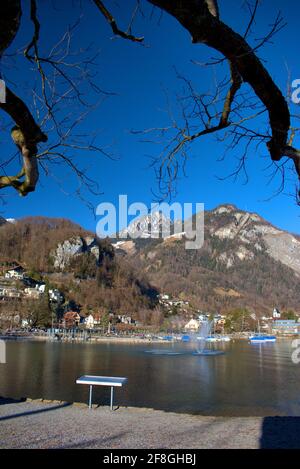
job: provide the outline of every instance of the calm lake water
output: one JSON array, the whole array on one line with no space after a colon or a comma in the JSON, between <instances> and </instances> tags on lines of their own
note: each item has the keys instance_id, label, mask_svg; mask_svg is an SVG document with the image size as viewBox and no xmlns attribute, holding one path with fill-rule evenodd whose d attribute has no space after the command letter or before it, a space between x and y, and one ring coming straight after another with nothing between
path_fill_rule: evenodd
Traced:
<instances>
[{"instance_id":1,"label":"calm lake water","mask_svg":"<svg viewBox=\"0 0 300 469\"><path fill-rule=\"evenodd\" d=\"M115 392L115 404L142 407L147 407L171 411L210 415L300 415L300 365L292 364L291 355L293 349L289 340L278 340L274 343L252 345L244 340L219 345L213 348L225 351L224 355L210 356L194 356L191 344L116 344L107 343L97 344L18 341L7 341L7 364L0 364L0 395L13 398L26 397L88 402L88 386L75 385L76 378L84 374L89 374L128 377L128 384ZM109 388L94 387L94 402L107 405L109 401ZM178 352L178 355L164 355L168 351Z\"/></svg>"}]
</instances>

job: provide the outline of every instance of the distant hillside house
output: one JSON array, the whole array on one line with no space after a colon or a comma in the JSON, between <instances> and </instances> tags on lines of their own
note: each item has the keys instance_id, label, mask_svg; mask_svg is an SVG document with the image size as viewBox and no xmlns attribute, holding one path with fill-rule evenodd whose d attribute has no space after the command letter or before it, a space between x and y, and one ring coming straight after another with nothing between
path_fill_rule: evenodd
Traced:
<instances>
[{"instance_id":1,"label":"distant hillside house","mask_svg":"<svg viewBox=\"0 0 300 469\"><path fill-rule=\"evenodd\" d=\"M135 321L130 317L132 316L118 315L118 322L124 324L135 324Z\"/></svg>"},{"instance_id":2,"label":"distant hillside house","mask_svg":"<svg viewBox=\"0 0 300 469\"><path fill-rule=\"evenodd\" d=\"M46 284L42 283L38 284L36 284L35 287L40 293L45 293Z\"/></svg>"},{"instance_id":3,"label":"distant hillside house","mask_svg":"<svg viewBox=\"0 0 300 469\"><path fill-rule=\"evenodd\" d=\"M13 279L17 279L22 280L24 277L25 273L24 269L20 266L17 266L13 268L6 271L5 276L5 278Z\"/></svg>"},{"instance_id":4,"label":"distant hillside house","mask_svg":"<svg viewBox=\"0 0 300 469\"><path fill-rule=\"evenodd\" d=\"M195 332L199 330L199 321L195 319L191 319L184 327L185 330L188 331Z\"/></svg>"},{"instance_id":5,"label":"distant hillside house","mask_svg":"<svg viewBox=\"0 0 300 469\"><path fill-rule=\"evenodd\" d=\"M162 300L169 300L170 298L168 294L161 294L157 296Z\"/></svg>"},{"instance_id":6,"label":"distant hillside house","mask_svg":"<svg viewBox=\"0 0 300 469\"><path fill-rule=\"evenodd\" d=\"M36 288L28 287L24 289L24 291L25 295L30 298L37 299L39 298L41 294Z\"/></svg>"},{"instance_id":7,"label":"distant hillside house","mask_svg":"<svg viewBox=\"0 0 300 469\"><path fill-rule=\"evenodd\" d=\"M20 298L21 296L21 292L17 288L7 287L1 287L0 290L0 297L5 298Z\"/></svg>"},{"instance_id":8,"label":"distant hillside house","mask_svg":"<svg viewBox=\"0 0 300 469\"><path fill-rule=\"evenodd\" d=\"M63 317L63 327L67 328L71 328L76 327L79 325L80 321L80 316L78 312L68 311L70 312L66 312Z\"/></svg>"},{"instance_id":9,"label":"distant hillside house","mask_svg":"<svg viewBox=\"0 0 300 469\"><path fill-rule=\"evenodd\" d=\"M63 301L63 296L59 290L57 289L49 289L49 300L55 302L59 302ZM43 290L45 291L45 287Z\"/></svg>"}]
</instances>

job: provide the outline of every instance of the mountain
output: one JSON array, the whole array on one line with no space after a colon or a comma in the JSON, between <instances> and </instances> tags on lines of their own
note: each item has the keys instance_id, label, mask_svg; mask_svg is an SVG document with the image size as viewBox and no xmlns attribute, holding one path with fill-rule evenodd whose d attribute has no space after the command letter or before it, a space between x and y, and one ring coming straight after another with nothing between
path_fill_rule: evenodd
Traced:
<instances>
[{"instance_id":1,"label":"mountain","mask_svg":"<svg viewBox=\"0 0 300 469\"><path fill-rule=\"evenodd\" d=\"M6 219L1 216L0 217L0 226L1 226L7 223L16 223L16 219L12 218L8 218Z\"/></svg>"},{"instance_id":2,"label":"mountain","mask_svg":"<svg viewBox=\"0 0 300 469\"><path fill-rule=\"evenodd\" d=\"M140 217L136 220L133 220L127 227L123 229L118 233L117 237L122 239L129 237L138 237L142 239L146 238L154 237L158 237L169 233L170 227L172 224L170 220L158 211L154 211L149 214L145 216Z\"/></svg>"},{"instance_id":3,"label":"mountain","mask_svg":"<svg viewBox=\"0 0 300 469\"><path fill-rule=\"evenodd\" d=\"M13 223L7 222L1 226L0 233L0 257L15 260L23 264L29 269L37 270L39 272L51 270L51 251L67 239L78 236L82 237L91 236L91 233L69 220L40 217L28 217Z\"/></svg>"},{"instance_id":4,"label":"mountain","mask_svg":"<svg viewBox=\"0 0 300 469\"><path fill-rule=\"evenodd\" d=\"M12 223L7 222L0 227L0 265L3 271L9 264L18 262L23 266L29 276L36 279L46 281L53 287L59 289L67 300L78 305L84 313L101 310L103 314L130 314L134 316L141 310L151 310L156 304L157 291L153 289L145 274L141 273L124 258L115 256L114 249L107 240L101 240L92 233L69 220L40 217L28 217Z\"/></svg>"},{"instance_id":5,"label":"mountain","mask_svg":"<svg viewBox=\"0 0 300 469\"><path fill-rule=\"evenodd\" d=\"M1 216L0 217L0 226L5 225L7 222L7 220Z\"/></svg>"},{"instance_id":6,"label":"mountain","mask_svg":"<svg viewBox=\"0 0 300 469\"><path fill-rule=\"evenodd\" d=\"M162 291L176 297L188 299L195 308L214 310L225 312L235 307L244 307L263 312L269 312L274 306L286 309L290 308L300 312L300 240L298 236L277 228L257 214L244 211L231 204L223 204L213 210L205 212L205 239L203 247L198 250L186 250L184 232L177 236L169 236L164 239L136 239L119 241L114 244L116 252L131 259L132 263L148 275L150 281ZM141 219L138 226L146 226L148 219L144 223ZM168 224L169 220L164 220L164 225Z\"/></svg>"},{"instance_id":7,"label":"mountain","mask_svg":"<svg viewBox=\"0 0 300 469\"><path fill-rule=\"evenodd\" d=\"M293 270L300 275L300 239L292 234L275 227L256 214L242 211L231 205L223 205L208 213L209 230L209 234L222 240L234 240L236 244L236 249L229 257L227 252L221 253L221 260L227 264L228 268L234 264L237 257L241 260L254 258L257 251L265 250L270 257L282 263Z\"/></svg>"},{"instance_id":8,"label":"mountain","mask_svg":"<svg viewBox=\"0 0 300 469\"><path fill-rule=\"evenodd\" d=\"M205 227L205 241L201 249L186 250L184 226L180 233L174 233L174 225L158 212L135 221L119 234L128 235L127 239L100 240L95 235L69 220L34 217L18 220L14 223L4 223L0 228L0 260L4 266L9 261L21 263L30 274L47 280L53 286L60 289L68 300L76 302L86 314L89 310L100 310L116 314L129 314L149 324L161 320L161 313L157 308L157 294L164 293L189 304L184 313L188 316L197 310L226 313L238 308L246 308L258 314L270 313L274 307L286 311L290 309L300 313L300 237L296 235L277 228L257 214L244 211L231 204L225 204L204 213ZM151 220L153 224L152 232L158 235L167 232L170 223L171 234L163 238L151 238ZM129 235L140 233L141 238L131 239Z\"/></svg>"}]
</instances>

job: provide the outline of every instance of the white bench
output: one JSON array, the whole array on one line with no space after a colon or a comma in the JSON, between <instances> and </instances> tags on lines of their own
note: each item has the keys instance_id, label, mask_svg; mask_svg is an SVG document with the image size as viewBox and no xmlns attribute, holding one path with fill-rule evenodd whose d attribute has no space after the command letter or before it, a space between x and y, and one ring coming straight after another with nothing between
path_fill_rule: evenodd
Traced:
<instances>
[{"instance_id":1,"label":"white bench","mask_svg":"<svg viewBox=\"0 0 300 469\"><path fill-rule=\"evenodd\" d=\"M124 377L114 377L100 376L84 375L76 380L76 384L86 384L90 386L89 399L89 407L91 410L92 404L92 388L94 385L109 386L111 387L110 410L113 410L113 393L114 387L122 387L128 380Z\"/></svg>"}]
</instances>

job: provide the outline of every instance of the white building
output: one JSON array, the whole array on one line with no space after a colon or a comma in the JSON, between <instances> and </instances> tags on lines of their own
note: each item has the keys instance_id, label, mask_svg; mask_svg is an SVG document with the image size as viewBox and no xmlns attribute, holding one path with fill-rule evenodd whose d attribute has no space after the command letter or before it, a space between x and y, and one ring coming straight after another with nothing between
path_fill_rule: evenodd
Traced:
<instances>
[{"instance_id":1,"label":"white building","mask_svg":"<svg viewBox=\"0 0 300 469\"><path fill-rule=\"evenodd\" d=\"M278 319L281 318L281 314L277 308L274 308L273 311L273 317L274 319Z\"/></svg>"},{"instance_id":2,"label":"white building","mask_svg":"<svg viewBox=\"0 0 300 469\"><path fill-rule=\"evenodd\" d=\"M63 296L58 289L49 289L49 299L50 301L59 302L63 300Z\"/></svg>"},{"instance_id":3,"label":"white building","mask_svg":"<svg viewBox=\"0 0 300 469\"><path fill-rule=\"evenodd\" d=\"M100 315L96 313L95 315L90 314L85 318L84 322L86 326L86 328L91 329L92 329L96 326L100 325L101 323L101 317Z\"/></svg>"},{"instance_id":4,"label":"white building","mask_svg":"<svg viewBox=\"0 0 300 469\"><path fill-rule=\"evenodd\" d=\"M37 284L35 288L41 293L45 293L46 284Z\"/></svg>"},{"instance_id":5,"label":"white building","mask_svg":"<svg viewBox=\"0 0 300 469\"><path fill-rule=\"evenodd\" d=\"M118 315L118 319L121 323L126 324L133 324L136 322L130 317L132 316Z\"/></svg>"},{"instance_id":6,"label":"white building","mask_svg":"<svg viewBox=\"0 0 300 469\"><path fill-rule=\"evenodd\" d=\"M85 321L86 328L91 329L95 328L94 327L95 322L94 318L92 314L91 314L86 317L84 323Z\"/></svg>"},{"instance_id":7,"label":"white building","mask_svg":"<svg viewBox=\"0 0 300 469\"><path fill-rule=\"evenodd\" d=\"M40 296L41 294L42 293L35 288L32 288L28 287L24 289L24 291L25 295L29 297L34 299L38 299Z\"/></svg>"},{"instance_id":8,"label":"white building","mask_svg":"<svg viewBox=\"0 0 300 469\"><path fill-rule=\"evenodd\" d=\"M161 297L162 300L169 300L169 298L170 298L168 294L162 294Z\"/></svg>"},{"instance_id":9,"label":"white building","mask_svg":"<svg viewBox=\"0 0 300 469\"><path fill-rule=\"evenodd\" d=\"M5 278L12 279L20 279L20 280L24 278L24 270L21 266L17 266L19 267L16 267L7 271L5 274Z\"/></svg>"},{"instance_id":10,"label":"white building","mask_svg":"<svg viewBox=\"0 0 300 469\"><path fill-rule=\"evenodd\" d=\"M199 330L199 321L195 319L191 319L184 327L185 330L188 331L193 331L195 332Z\"/></svg>"},{"instance_id":11,"label":"white building","mask_svg":"<svg viewBox=\"0 0 300 469\"><path fill-rule=\"evenodd\" d=\"M30 323L29 324L29 320L25 319L22 319L21 323L21 327L24 328L25 328L29 327Z\"/></svg>"},{"instance_id":12,"label":"white building","mask_svg":"<svg viewBox=\"0 0 300 469\"><path fill-rule=\"evenodd\" d=\"M16 288L10 287L4 287L0 289L0 296L5 297L16 298L20 298L21 296L21 291Z\"/></svg>"}]
</instances>

